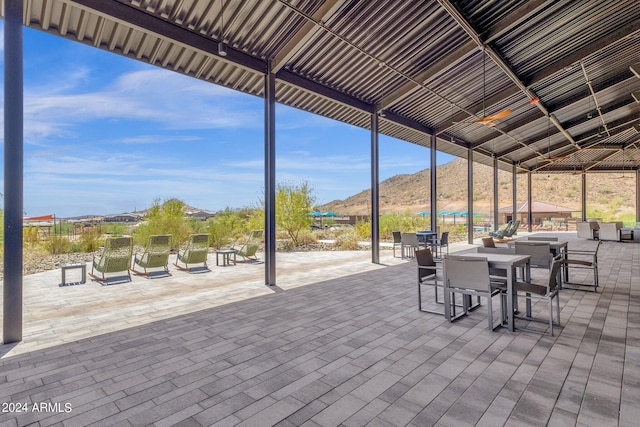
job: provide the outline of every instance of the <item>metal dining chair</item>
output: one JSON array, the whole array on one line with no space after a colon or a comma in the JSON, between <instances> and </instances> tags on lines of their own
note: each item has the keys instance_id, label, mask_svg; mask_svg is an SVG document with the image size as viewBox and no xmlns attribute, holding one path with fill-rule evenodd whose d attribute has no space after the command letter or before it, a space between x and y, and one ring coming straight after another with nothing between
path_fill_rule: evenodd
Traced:
<instances>
[{"instance_id":1,"label":"metal dining chair","mask_svg":"<svg viewBox=\"0 0 640 427\"><path fill-rule=\"evenodd\" d=\"M501 309L500 308L501 318L500 324L494 326L492 300L494 296L502 294L503 289L498 287L494 287L490 278L489 271L489 265L486 258L458 256L447 255L443 257L443 271L445 282L444 291L449 294L449 298L455 293L471 296L478 296L487 300L487 312L489 329L493 330L504 323L505 315L502 296L500 297ZM445 302L445 310L453 310L453 316L450 316L451 321L455 319L455 305L450 303L451 307L447 307ZM469 299L463 297L464 305L464 314L468 313L468 307Z\"/></svg>"},{"instance_id":2,"label":"metal dining chair","mask_svg":"<svg viewBox=\"0 0 640 427\"><path fill-rule=\"evenodd\" d=\"M517 281L514 286L514 295L515 299L520 293L524 294L525 302L525 315L516 315L514 319L521 319L529 321L547 323L548 325L548 335L553 336L554 326L560 326L560 305L559 296L560 268L562 264L562 255L558 255L553 261L547 284L540 284L523 282ZM541 319L532 316L532 302L535 300L545 300L548 304L548 319ZM531 332L541 333L545 334L545 331L540 331L535 329L518 327L519 329ZM556 317L554 321L553 308L553 302L554 298L556 302Z\"/></svg>"}]
</instances>

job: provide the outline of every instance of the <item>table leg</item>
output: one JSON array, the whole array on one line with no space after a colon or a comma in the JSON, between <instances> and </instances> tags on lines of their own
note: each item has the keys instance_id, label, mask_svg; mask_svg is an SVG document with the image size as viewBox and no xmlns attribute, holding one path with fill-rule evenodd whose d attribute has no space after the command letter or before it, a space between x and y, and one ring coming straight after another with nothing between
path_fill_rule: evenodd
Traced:
<instances>
[{"instance_id":1,"label":"table leg","mask_svg":"<svg viewBox=\"0 0 640 427\"><path fill-rule=\"evenodd\" d=\"M445 269L443 280L444 280L443 284L444 296L444 315L446 320L450 322L452 318L451 313L451 294L447 285L447 280L446 271Z\"/></svg>"},{"instance_id":2,"label":"table leg","mask_svg":"<svg viewBox=\"0 0 640 427\"><path fill-rule=\"evenodd\" d=\"M513 286L516 275L515 267L507 268L507 327L510 332L514 332L514 303L513 305L514 297L514 288Z\"/></svg>"}]
</instances>

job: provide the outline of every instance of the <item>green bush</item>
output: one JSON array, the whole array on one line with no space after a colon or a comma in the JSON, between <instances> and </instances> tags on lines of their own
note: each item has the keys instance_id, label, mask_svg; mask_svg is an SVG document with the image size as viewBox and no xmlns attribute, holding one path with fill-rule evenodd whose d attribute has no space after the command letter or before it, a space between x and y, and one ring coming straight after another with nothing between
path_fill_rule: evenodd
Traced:
<instances>
[{"instance_id":1,"label":"green bush","mask_svg":"<svg viewBox=\"0 0 640 427\"><path fill-rule=\"evenodd\" d=\"M185 203L177 199L173 198L165 201L161 204L159 200L155 200L153 205L148 211L144 222L138 225L134 231L134 239L136 243L142 246L146 245L150 236L160 234L171 234L172 248L177 248L184 244L188 239L190 234L194 232L189 218L185 217Z\"/></svg>"},{"instance_id":2,"label":"green bush","mask_svg":"<svg viewBox=\"0 0 640 427\"><path fill-rule=\"evenodd\" d=\"M53 234L45 244L45 248L49 253L53 255L58 254L69 253L71 249L71 243L68 238L60 235Z\"/></svg>"},{"instance_id":3,"label":"green bush","mask_svg":"<svg viewBox=\"0 0 640 427\"><path fill-rule=\"evenodd\" d=\"M28 225L28 226L23 228L23 243L25 244L36 245L40 243L40 239L39 228L32 225Z\"/></svg>"},{"instance_id":4,"label":"green bush","mask_svg":"<svg viewBox=\"0 0 640 427\"><path fill-rule=\"evenodd\" d=\"M393 240L392 231L412 232L430 229L430 218L426 216L418 215L410 212L406 212L401 214L395 213L384 214L380 216L380 236L381 240Z\"/></svg>"},{"instance_id":5,"label":"green bush","mask_svg":"<svg viewBox=\"0 0 640 427\"><path fill-rule=\"evenodd\" d=\"M359 220L355 222L354 231L355 233L359 238L364 239L370 239L371 237L371 223L368 221L363 221Z\"/></svg>"},{"instance_id":6,"label":"green bush","mask_svg":"<svg viewBox=\"0 0 640 427\"><path fill-rule=\"evenodd\" d=\"M96 227L92 227L86 229L82 231L79 238L78 245L73 246L74 251L91 252L97 251L99 247L102 246L102 234L100 228Z\"/></svg>"},{"instance_id":7,"label":"green bush","mask_svg":"<svg viewBox=\"0 0 640 427\"><path fill-rule=\"evenodd\" d=\"M100 228L101 228L102 233L107 234L114 236L121 236L125 234L127 230L127 226L122 223L102 223Z\"/></svg>"}]
</instances>

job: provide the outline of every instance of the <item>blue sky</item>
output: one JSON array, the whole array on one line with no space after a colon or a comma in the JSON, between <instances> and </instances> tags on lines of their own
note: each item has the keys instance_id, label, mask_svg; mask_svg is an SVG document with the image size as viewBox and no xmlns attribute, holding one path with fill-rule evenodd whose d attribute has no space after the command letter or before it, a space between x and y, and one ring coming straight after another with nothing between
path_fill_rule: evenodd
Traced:
<instances>
[{"instance_id":1,"label":"blue sky","mask_svg":"<svg viewBox=\"0 0 640 427\"><path fill-rule=\"evenodd\" d=\"M258 98L35 30L24 28L24 115L24 209L28 216L54 214L59 217L126 212L148 208L156 199L176 197L197 208L215 210L259 205L264 189L263 160L263 100ZM368 131L278 104L276 118L276 181L298 184L306 180L314 190L318 204L345 198L370 187L370 135ZM429 167L429 149L380 135L380 180L402 173L413 173ZM453 157L439 153L438 164L449 161Z\"/></svg>"}]
</instances>

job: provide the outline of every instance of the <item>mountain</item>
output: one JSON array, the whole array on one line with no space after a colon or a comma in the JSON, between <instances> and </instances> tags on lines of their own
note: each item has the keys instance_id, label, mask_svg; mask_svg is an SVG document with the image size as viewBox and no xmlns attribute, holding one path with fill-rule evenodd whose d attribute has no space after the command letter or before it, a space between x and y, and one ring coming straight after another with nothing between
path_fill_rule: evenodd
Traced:
<instances>
[{"instance_id":1,"label":"mountain","mask_svg":"<svg viewBox=\"0 0 640 427\"><path fill-rule=\"evenodd\" d=\"M589 216L617 215L624 213L635 214L635 182L630 172L624 179L621 174L587 173L587 205L590 210ZM415 212L430 210L430 168L411 174L395 175L381 182L379 188L381 213L402 212L408 211ZM581 209L581 175L567 174L532 174L532 200L577 209ZM467 159L456 159L448 163L438 166L436 171L438 181L439 211L467 211ZM474 211L489 213L493 204L493 168L475 162L473 170L474 180ZM318 207L321 211L334 211L344 215L367 215L370 210L370 190L366 189L343 200L335 200ZM500 207L512 206L512 174L505 171L498 171L498 194ZM527 174L518 174L517 179L517 202L521 203L527 201Z\"/></svg>"}]
</instances>

